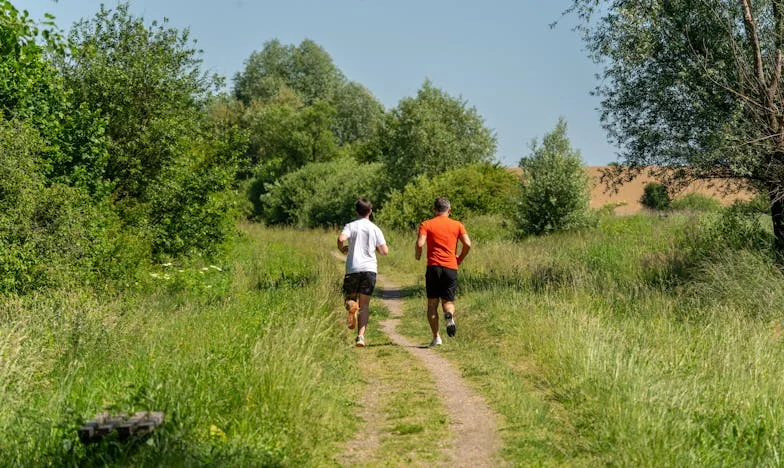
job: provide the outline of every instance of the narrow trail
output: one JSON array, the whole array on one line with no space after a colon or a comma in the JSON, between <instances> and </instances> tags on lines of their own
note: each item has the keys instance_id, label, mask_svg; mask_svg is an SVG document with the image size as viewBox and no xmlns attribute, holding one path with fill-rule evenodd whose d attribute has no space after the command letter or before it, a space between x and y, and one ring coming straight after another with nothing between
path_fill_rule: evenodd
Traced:
<instances>
[{"instance_id":1,"label":"narrow trail","mask_svg":"<svg viewBox=\"0 0 784 468\"><path fill-rule=\"evenodd\" d=\"M382 292L381 301L390 313L390 318L379 323L381 329L393 343L404 348L421 362L432 375L439 393L450 419L450 429L454 435L452 446L442 448L449 459L443 465L450 466L477 467L482 466L498 466L501 462L497 455L502 444L496 428L496 417L483 398L472 390L460 375L460 371L450 362L435 351L423 345L415 343L396 331L402 315L402 295L400 287L382 275L378 275L377 282Z\"/></svg>"},{"instance_id":2,"label":"narrow trail","mask_svg":"<svg viewBox=\"0 0 784 468\"><path fill-rule=\"evenodd\" d=\"M389 311L389 318L378 323L381 332L387 336L393 344L401 347L420 361L422 365L431 375L449 418L449 428L453 437L445 435L445 446L433 447L446 457L439 466L475 467L496 466L504 465L498 454L502 444L496 427L496 416L482 397L474 392L462 378L459 371L451 362L423 344L414 343L396 330L402 317L403 297L401 288L383 275L377 275L377 286L381 291L381 302ZM360 416L367 424L348 445L349 452L340 457L342 462L349 464L365 459L380 443L382 428L369 422L379 420L374 417L382 406L387 389L371 378L368 382L368 389L363 398L364 406ZM337 253L334 257L344 260Z\"/></svg>"}]
</instances>

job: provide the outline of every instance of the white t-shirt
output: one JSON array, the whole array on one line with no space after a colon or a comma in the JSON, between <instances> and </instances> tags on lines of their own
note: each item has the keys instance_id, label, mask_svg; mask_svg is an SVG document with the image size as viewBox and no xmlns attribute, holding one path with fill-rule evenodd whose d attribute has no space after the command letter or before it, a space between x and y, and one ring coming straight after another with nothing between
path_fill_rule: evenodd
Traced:
<instances>
[{"instance_id":1,"label":"white t-shirt","mask_svg":"<svg viewBox=\"0 0 784 468\"><path fill-rule=\"evenodd\" d=\"M366 218L361 218L345 225L343 229L342 234L348 238L348 254L346 264L346 273L371 272L377 273L376 247L381 246L386 244L382 231L376 225Z\"/></svg>"}]
</instances>

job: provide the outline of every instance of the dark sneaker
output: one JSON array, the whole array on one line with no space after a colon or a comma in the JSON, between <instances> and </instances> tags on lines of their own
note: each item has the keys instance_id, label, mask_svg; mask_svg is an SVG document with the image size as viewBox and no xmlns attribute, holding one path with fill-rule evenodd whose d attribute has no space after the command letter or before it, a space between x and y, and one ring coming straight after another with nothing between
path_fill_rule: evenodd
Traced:
<instances>
[{"instance_id":1,"label":"dark sneaker","mask_svg":"<svg viewBox=\"0 0 784 468\"><path fill-rule=\"evenodd\" d=\"M448 312L446 312L444 316L446 323L446 328L448 336L453 337L455 336L456 332L456 325L452 314Z\"/></svg>"},{"instance_id":2,"label":"dark sneaker","mask_svg":"<svg viewBox=\"0 0 784 468\"><path fill-rule=\"evenodd\" d=\"M362 335L358 335L356 338L356 347L366 347L364 338Z\"/></svg>"}]
</instances>

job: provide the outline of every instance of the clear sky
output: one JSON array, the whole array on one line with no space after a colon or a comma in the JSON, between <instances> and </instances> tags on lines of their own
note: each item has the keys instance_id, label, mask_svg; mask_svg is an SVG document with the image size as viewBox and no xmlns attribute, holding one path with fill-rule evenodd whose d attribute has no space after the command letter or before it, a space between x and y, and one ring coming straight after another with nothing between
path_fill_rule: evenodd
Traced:
<instances>
[{"instance_id":1,"label":"clear sky","mask_svg":"<svg viewBox=\"0 0 784 468\"><path fill-rule=\"evenodd\" d=\"M227 77L227 86L252 52L261 50L266 41L276 38L287 44L298 44L308 37L324 47L347 78L365 85L389 109L405 97L414 95L426 78L453 96L460 96L477 109L498 138L497 159L508 166L516 166L521 157L529 153L529 141L553 129L559 116L566 117L571 144L580 150L586 165L603 165L615 160L616 149L609 144L599 121L599 98L589 95L597 83L598 66L589 61L579 34L571 29L577 23L574 17L565 17L553 30L549 26L571 2L567 0L166 0L130 0L131 11L148 22L168 18L170 26L189 29L203 51L204 68ZM117 5L117 0L11 0L18 9L28 10L34 19L41 19L46 11L55 15L58 26L66 31L77 19L93 17L102 2L109 8Z\"/></svg>"}]
</instances>

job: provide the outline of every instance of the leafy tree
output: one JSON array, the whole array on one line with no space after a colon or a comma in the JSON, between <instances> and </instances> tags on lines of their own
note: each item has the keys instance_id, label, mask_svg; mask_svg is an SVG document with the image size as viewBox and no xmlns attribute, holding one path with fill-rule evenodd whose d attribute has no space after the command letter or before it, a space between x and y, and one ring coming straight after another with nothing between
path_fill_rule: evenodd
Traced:
<instances>
[{"instance_id":1,"label":"leafy tree","mask_svg":"<svg viewBox=\"0 0 784 468\"><path fill-rule=\"evenodd\" d=\"M593 221L589 211L589 180L583 168L583 162L579 151L572 148L567 136L567 124L562 117L552 132L544 135L541 145L535 140L531 143L531 154L520 161L520 165L523 170L524 185L518 204L517 222L520 233L524 235L545 233L583 228L591 225Z\"/></svg>"},{"instance_id":2,"label":"leafy tree","mask_svg":"<svg viewBox=\"0 0 784 468\"><path fill-rule=\"evenodd\" d=\"M583 19L585 38L594 58L604 65L603 80L597 91L602 97L602 120L611 138L619 144L626 165L632 168L650 165L681 167L675 174L679 179L725 177L739 178L765 191L768 195L778 251L784 250L784 92L781 85L782 58L784 54L784 5L780 1L722 0L697 1L683 0L657 2L614 0L610 1L574 0L570 9Z\"/></svg>"},{"instance_id":3,"label":"leafy tree","mask_svg":"<svg viewBox=\"0 0 784 468\"><path fill-rule=\"evenodd\" d=\"M301 227L334 226L347 222L355 217L354 204L357 198L362 197L368 198L374 203L378 200L381 175L381 165L377 163L367 164L358 164L353 159L344 157L328 162L311 163L282 177L268 188L267 193L261 196L261 202L264 208L264 219L271 224L287 224Z\"/></svg>"},{"instance_id":4,"label":"leafy tree","mask_svg":"<svg viewBox=\"0 0 784 468\"><path fill-rule=\"evenodd\" d=\"M670 207L671 199L666 186L655 182L651 182L645 185L643 194L640 201L642 205L648 208L656 210L665 210Z\"/></svg>"},{"instance_id":5,"label":"leafy tree","mask_svg":"<svg viewBox=\"0 0 784 468\"><path fill-rule=\"evenodd\" d=\"M200 116L203 102L220 83L215 77L210 77L200 71L199 51L192 47L187 30L180 32L154 22L148 27L142 19L129 14L129 4L117 5L116 10L109 10L102 6L94 18L76 23L70 32L71 54L61 64L61 71L77 102L84 102L107 121L106 133L110 140L110 156L106 169L106 177L116 185L115 195L119 198L147 199L147 189L155 185L167 166L173 163L199 132Z\"/></svg>"},{"instance_id":6,"label":"leafy tree","mask_svg":"<svg viewBox=\"0 0 784 468\"><path fill-rule=\"evenodd\" d=\"M388 114L380 139L382 158L388 172L390 187L400 190L417 175L432 176L444 171L465 165L492 161L496 147L496 139L493 133L487 128L474 107L468 108L465 101L450 96L426 80L414 98L405 98Z\"/></svg>"},{"instance_id":7,"label":"leafy tree","mask_svg":"<svg viewBox=\"0 0 784 468\"><path fill-rule=\"evenodd\" d=\"M234 211L227 193L232 188L240 158L246 148L244 132L229 124L223 125L205 118L212 92L220 86L220 80L201 72L199 51L193 48L187 30L181 32L154 21L148 27L143 19L130 15L128 4L120 4L114 11L102 7L94 18L77 23L70 32L71 54L59 64L65 81L75 98L105 119L107 136L110 142L110 156L104 174L115 186L114 197L127 224L145 229L149 233L152 247L156 254L176 254L209 250L226 238Z\"/></svg>"},{"instance_id":8,"label":"leafy tree","mask_svg":"<svg viewBox=\"0 0 784 468\"><path fill-rule=\"evenodd\" d=\"M6 119L26 122L33 127L48 144L39 149L45 163L41 169L48 180L84 187L94 193L104 186L102 177L107 157L104 124L97 114L89 111L85 106L75 105L56 69L47 57L48 53L62 55L65 49L65 44L50 15L39 26L29 18L26 11L21 13L6 0L0 0L0 115Z\"/></svg>"},{"instance_id":9,"label":"leafy tree","mask_svg":"<svg viewBox=\"0 0 784 468\"><path fill-rule=\"evenodd\" d=\"M307 106L318 100L330 101L338 88L345 80L343 74L334 64L329 54L320 46L311 40L303 40L299 46L281 44L277 39L266 42L261 52L254 51L245 63L245 69L235 75L235 97L247 105L254 100L269 102L278 96L282 88L287 87L299 94Z\"/></svg>"},{"instance_id":10,"label":"leafy tree","mask_svg":"<svg viewBox=\"0 0 784 468\"><path fill-rule=\"evenodd\" d=\"M442 196L448 197L453 206L453 216L457 219L465 219L469 217L497 214L509 214L513 212L513 201L518 195L520 188L519 177L504 168L489 164L476 164L450 170L432 177L418 176L401 191L395 191L384 204L379 215L379 221L389 226L401 229L415 228L420 222L433 216L433 203L436 198Z\"/></svg>"},{"instance_id":11,"label":"leafy tree","mask_svg":"<svg viewBox=\"0 0 784 468\"><path fill-rule=\"evenodd\" d=\"M337 88L333 101L336 112L333 127L333 131L340 145L350 143L370 141L377 133L383 120L384 112L383 105L363 86L354 82L349 82Z\"/></svg>"},{"instance_id":12,"label":"leafy tree","mask_svg":"<svg viewBox=\"0 0 784 468\"><path fill-rule=\"evenodd\" d=\"M251 202L255 205L254 213L260 214L259 196L264 193L264 186L287 174L300 168L309 163L330 161L338 157L341 153L334 135L331 130L335 116L335 109L326 102L320 101L310 106L302 106L300 100L276 100L268 104L255 101L248 106L242 118L243 126L249 133L248 160L251 166L247 169L254 178L249 193Z\"/></svg>"}]
</instances>

